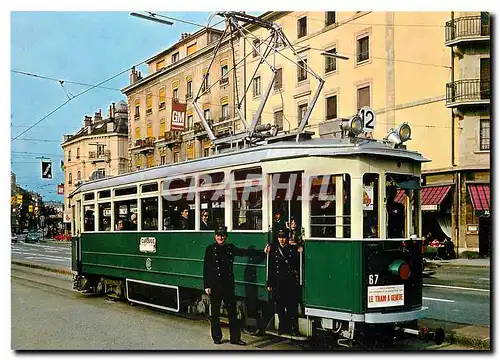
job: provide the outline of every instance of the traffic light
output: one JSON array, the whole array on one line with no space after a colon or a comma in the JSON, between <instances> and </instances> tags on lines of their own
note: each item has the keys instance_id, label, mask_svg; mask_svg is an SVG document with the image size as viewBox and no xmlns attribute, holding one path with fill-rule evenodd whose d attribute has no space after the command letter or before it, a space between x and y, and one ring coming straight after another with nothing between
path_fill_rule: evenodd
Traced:
<instances>
[{"instance_id":1,"label":"traffic light","mask_svg":"<svg viewBox=\"0 0 500 360\"><path fill-rule=\"evenodd\" d=\"M49 160L42 160L41 162L42 174L42 178L45 179L52 179L52 162Z\"/></svg>"}]
</instances>

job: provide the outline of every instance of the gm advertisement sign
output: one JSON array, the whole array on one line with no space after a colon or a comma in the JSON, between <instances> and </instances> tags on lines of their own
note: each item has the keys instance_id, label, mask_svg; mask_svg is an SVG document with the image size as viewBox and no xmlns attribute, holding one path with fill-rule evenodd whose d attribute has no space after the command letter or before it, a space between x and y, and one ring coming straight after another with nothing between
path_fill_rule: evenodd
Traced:
<instances>
[{"instance_id":1,"label":"gm advertisement sign","mask_svg":"<svg viewBox=\"0 0 500 360\"><path fill-rule=\"evenodd\" d=\"M171 123L171 130L178 130L183 131L185 130L185 126L186 110L187 104L173 102L172 104Z\"/></svg>"}]
</instances>

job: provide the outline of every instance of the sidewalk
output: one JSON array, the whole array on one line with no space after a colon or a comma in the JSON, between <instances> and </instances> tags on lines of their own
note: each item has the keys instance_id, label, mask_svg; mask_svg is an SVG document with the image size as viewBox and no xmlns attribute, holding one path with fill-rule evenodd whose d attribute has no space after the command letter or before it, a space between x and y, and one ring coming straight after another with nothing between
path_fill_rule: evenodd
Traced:
<instances>
[{"instance_id":1,"label":"sidewalk","mask_svg":"<svg viewBox=\"0 0 500 360\"><path fill-rule=\"evenodd\" d=\"M447 267L451 266L466 267L474 267L489 268L490 266L490 260L491 259L488 258L484 259L461 259L439 260L432 260L426 259L429 263Z\"/></svg>"},{"instance_id":2,"label":"sidewalk","mask_svg":"<svg viewBox=\"0 0 500 360\"><path fill-rule=\"evenodd\" d=\"M451 344L459 344L463 346L471 347L478 350L491 350L490 339L490 328L485 326L461 324L431 319L422 319L418 321L420 327L426 327L432 331L439 327L443 329L445 333L445 341Z\"/></svg>"}]
</instances>

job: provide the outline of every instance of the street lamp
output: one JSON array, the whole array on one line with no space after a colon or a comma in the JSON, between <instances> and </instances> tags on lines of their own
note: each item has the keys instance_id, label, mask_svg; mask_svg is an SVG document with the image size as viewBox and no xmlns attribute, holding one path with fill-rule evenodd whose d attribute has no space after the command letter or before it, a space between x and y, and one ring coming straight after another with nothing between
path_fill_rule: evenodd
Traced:
<instances>
[{"instance_id":1,"label":"street lamp","mask_svg":"<svg viewBox=\"0 0 500 360\"><path fill-rule=\"evenodd\" d=\"M149 16L138 13L133 12L129 14L132 16L134 16L143 19L152 21L160 23L166 25L173 25L174 23L170 21L160 19L154 16L154 14L150 13L151 15Z\"/></svg>"}]
</instances>

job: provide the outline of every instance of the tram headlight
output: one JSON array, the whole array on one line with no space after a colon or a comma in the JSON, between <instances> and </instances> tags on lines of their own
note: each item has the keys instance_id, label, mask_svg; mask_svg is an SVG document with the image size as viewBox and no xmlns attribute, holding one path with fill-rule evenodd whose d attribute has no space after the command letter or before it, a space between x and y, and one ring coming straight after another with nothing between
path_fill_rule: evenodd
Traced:
<instances>
[{"instance_id":1,"label":"tram headlight","mask_svg":"<svg viewBox=\"0 0 500 360\"><path fill-rule=\"evenodd\" d=\"M341 126L341 130L348 131L350 135L356 136L360 134L362 132L364 124L363 125L363 120L358 116L354 116L348 120L342 120Z\"/></svg>"},{"instance_id":2,"label":"tram headlight","mask_svg":"<svg viewBox=\"0 0 500 360\"><path fill-rule=\"evenodd\" d=\"M409 140L410 140L411 136L411 128L408 124L407 122L404 122L395 129L391 129L389 133L387 135L385 139L392 143L396 147Z\"/></svg>"}]
</instances>

